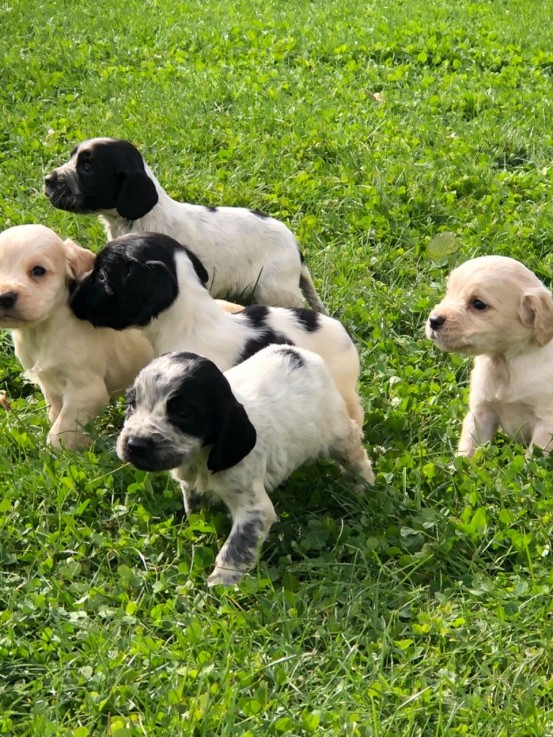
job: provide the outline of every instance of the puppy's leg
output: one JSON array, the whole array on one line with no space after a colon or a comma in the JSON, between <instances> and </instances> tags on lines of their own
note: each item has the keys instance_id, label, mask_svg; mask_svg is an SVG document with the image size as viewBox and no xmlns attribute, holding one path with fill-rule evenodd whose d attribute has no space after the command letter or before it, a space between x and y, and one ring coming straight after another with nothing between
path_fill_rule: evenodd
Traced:
<instances>
[{"instance_id":1,"label":"puppy's leg","mask_svg":"<svg viewBox=\"0 0 553 737\"><path fill-rule=\"evenodd\" d=\"M212 586L217 584L232 585L238 582L246 571L255 565L259 547L266 538L272 525L277 518L274 508L265 490L262 482L258 482L250 491L233 490L220 496L230 509L233 521L230 534L217 556L215 568L208 578L208 585Z\"/></svg>"},{"instance_id":2,"label":"puppy's leg","mask_svg":"<svg viewBox=\"0 0 553 737\"><path fill-rule=\"evenodd\" d=\"M464 456L468 458L472 457L478 446L492 441L499 427L499 417L493 408L487 403L482 403L470 407L469 411L464 419L458 449L455 455Z\"/></svg>"},{"instance_id":3,"label":"puppy's leg","mask_svg":"<svg viewBox=\"0 0 553 737\"><path fill-rule=\"evenodd\" d=\"M350 471L362 477L369 485L373 485L375 480L371 462L365 449L362 443L362 432L358 424L354 421L348 418L348 427L346 433L337 438L330 449L330 456L340 464L346 471Z\"/></svg>"},{"instance_id":4,"label":"puppy's leg","mask_svg":"<svg viewBox=\"0 0 553 737\"><path fill-rule=\"evenodd\" d=\"M49 421L53 424L57 420L62 408L62 397L52 393L43 385L40 386L46 403Z\"/></svg>"},{"instance_id":5,"label":"puppy's leg","mask_svg":"<svg viewBox=\"0 0 553 737\"><path fill-rule=\"evenodd\" d=\"M109 394L103 381L95 376L86 381L69 386L64 396L61 410L48 435L48 442L55 447L61 447L71 450L88 445L91 437L81 429L89 420L94 418L101 413L109 401Z\"/></svg>"},{"instance_id":6,"label":"puppy's leg","mask_svg":"<svg viewBox=\"0 0 553 737\"><path fill-rule=\"evenodd\" d=\"M545 454L549 454L553 447L553 420L548 417L548 421L538 420L534 428L531 441L527 455L531 455L533 447L536 446L542 449Z\"/></svg>"},{"instance_id":7,"label":"puppy's leg","mask_svg":"<svg viewBox=\"0 0 553 737\"><path fill-rule=\"evenodd\" d=\"M359 395L354 390L342 396L344 396L349 417L362 429L364 421L364 411L360 401Z\"/></svg>"},{"instance_id":8,"label":"puppy's leg","mask_svg":"<svg viewBox=\"0 0 553 737\"><path fill-rule=\"evenodd\" d=\"M199 512L204 505L204 499L203 495L198 493L192 488L191 488L187 482L180 480L180 485L183 498L183 503L186 516L189 516L190 514Z\"/></svg>"}]
</instances>

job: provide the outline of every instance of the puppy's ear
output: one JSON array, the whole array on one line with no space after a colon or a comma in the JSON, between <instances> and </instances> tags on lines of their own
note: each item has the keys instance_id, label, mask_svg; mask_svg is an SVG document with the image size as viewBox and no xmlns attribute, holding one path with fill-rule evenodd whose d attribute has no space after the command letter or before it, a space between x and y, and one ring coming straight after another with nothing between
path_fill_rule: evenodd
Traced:
<instances>
[{"instance_id":1,"label":"puppy's ear","mask_svg":"<svg viewBox=\"0 0 553 737\"><path fill-rule=\"evenodd\" d=\"M521 301L520 314L521 320L524 325L533 329L535 342L540 346L544 346L553 339L553 299L549 290L544 287L536 287L538 288L528 290L523 296Z\"/></svg>"},{"instance_id":2,"label":"puppy's ear","mask_svg":"<svg viewBox=\"0 0 553 737\"><path fill-rule=\"evenodd\" d=\"M66 262L66 272L69 278L75 279L93 268L95 260L95 254L91 251L79 246L69 238L64 241L64 246Z\"/></svg>"},{"instance_id":3,"label":"puppy's ear","mask_svg":"<svg viewBox=\"0 0 553 737\"><path fill-rule=\"evenodd\" d=\"M145 171L130 171L123 174L123 182L116 203L116 208L119 215L125 219L134 221L146 215L158 202L158 195L154 183L147 175Z\"/></svg>"},{"instance_id":4,"label":"puppy's ear","mask_svg":"<svg viewBox=\"0 0 553 737\"><path fill-rule=\"evenodd\" d=\"M227 415L208 457L207 464L208 469L214 473L225 470L237 464L254 448L257 438L256 431L243 406L232 395L232 401Z\"/></svg>"}]
</instances>

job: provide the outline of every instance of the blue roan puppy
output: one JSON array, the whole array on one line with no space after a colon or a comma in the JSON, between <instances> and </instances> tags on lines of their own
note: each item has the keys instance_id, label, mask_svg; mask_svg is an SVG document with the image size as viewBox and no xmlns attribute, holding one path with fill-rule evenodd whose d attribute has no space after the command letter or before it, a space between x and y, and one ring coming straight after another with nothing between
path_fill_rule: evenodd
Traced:
<instances>
[{"instance_id":1,"label":"blue roan puppy","mask_svg":"<svg viewBox=\"0 0 553 737\"><path fill-rule=\"evenodd\" d=\"M147 471L172 470L172 474L181 484L185 508L188 514L203 498L215 497L227 505L232 517L231 532L219 553L208 583L230 585L239 581L243 574L255 564L259 545L266 539L276 514L268 494L303 463L322 454L330 456L345 468L356 473L370 485L375 481L371 465L362 443L362 431L351 418L322 358L309 351L286 345L272 345L223 374L209 359L189 353L170 353L157 358L141 371L128 395L128 413L116 446L119 458Z\"/></svg>"}]
</instances>

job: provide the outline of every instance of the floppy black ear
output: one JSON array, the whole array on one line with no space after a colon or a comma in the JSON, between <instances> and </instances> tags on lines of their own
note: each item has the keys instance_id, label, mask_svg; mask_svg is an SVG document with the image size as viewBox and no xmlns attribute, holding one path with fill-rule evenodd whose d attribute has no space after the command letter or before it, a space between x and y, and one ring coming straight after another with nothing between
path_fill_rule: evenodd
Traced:
<instances>
[{"instance_id":1,"label":"floppy black ear","mask_svg":"<svg viewBox=\"0 0 553 737\"><path fill-rule=\"evenodd\" d=\"M208 470L214 473L225 470L237 464L254 448L257 438L256 431L243 406L233 396L233 402L208 457L207 464Z\"/></svg>"},{"instance_id":2,"label":"floppy black ear","mask_svg":"<svg viewBox=\"0 0 553 737\"><path fill-rule=\"evenodd\" d=\"M129 171L123 175L124 179L116 203L116 208L119 215L124 218L130 220L136 220L146 215L158 202L158 195L153 181L147 175L145 171Z\"/></svg>"},{"instance_id":3,"label":"floppy black ear","mask_svg":"<svg viewBox=\"0 0 553 737\"><path fill-rule=\"evenodd\" d=\"M142 326L148 324L151 320L170 307L178 295L178 284L174 276L164 263L159 261L149 261L143 263L132 258L127 265L128 272L121 277L121 286L117 291L121 299L129 306L134 313L135 325Z\"/></svg>"}]
</instances>

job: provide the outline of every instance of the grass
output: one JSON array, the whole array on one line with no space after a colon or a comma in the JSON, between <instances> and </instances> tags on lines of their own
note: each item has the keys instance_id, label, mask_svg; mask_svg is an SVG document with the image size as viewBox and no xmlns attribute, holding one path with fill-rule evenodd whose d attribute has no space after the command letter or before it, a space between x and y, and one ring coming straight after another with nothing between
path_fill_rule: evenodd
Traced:
<instances>
[{"instance_id":1,"label":"grass","mask_svg":"<svg viewBox=\"0 0 553 737\"><path fill-rule=\"evenodd\" d=\"M0 734L35 737L235 736L282 735L544 737L553 734L551 537L553 525L550 461L537 456L525 463L522 448L500 440L468 462L452 457L466 404L467 360L437 353L423 337L423 320L441 293L449 265L478 254L501 253L519 258L553 285L552 217L553 149L551 8L545 0L462 2L300 0L295 3L198 0L177 4L130 0L73 3L54 0L42 3L2 2L0 177L0 227L39 221L96 250L105 241L98 221L53 210L42 193L42 177L83 138L106 135L133 139L172 196L196 202L251 206L285 220L297 234L323 300L351 329L362 356L366 435L378 475L374 492L359 498L329 462L301 469L273 496L280 518L264 547L258 568L236 590L208 591L204 581L229 520L216 508L184 521L179 494L170 479L121 467L112 449L123 415L116 405L98 423L95 447L79 455L53 453L45 444L47 425L42 397L22 379L8 336L1 338L0 385L12 399L12 412L0 412ZM458 253L438 261L427 258L426 245L443 231L456 234Z\"/></svg>"}]
</instances>

